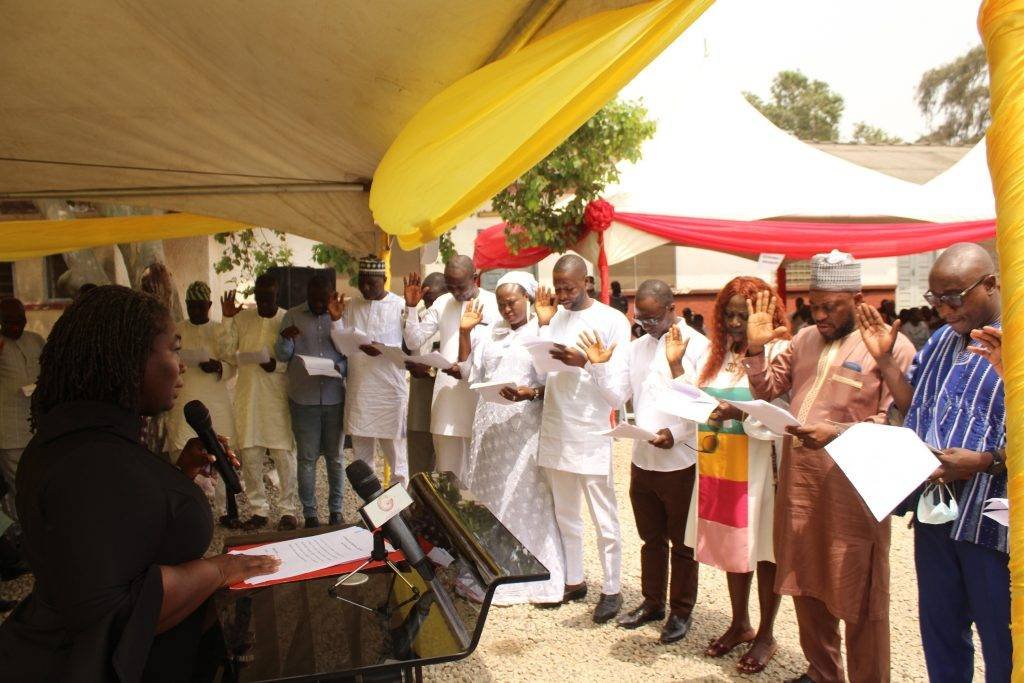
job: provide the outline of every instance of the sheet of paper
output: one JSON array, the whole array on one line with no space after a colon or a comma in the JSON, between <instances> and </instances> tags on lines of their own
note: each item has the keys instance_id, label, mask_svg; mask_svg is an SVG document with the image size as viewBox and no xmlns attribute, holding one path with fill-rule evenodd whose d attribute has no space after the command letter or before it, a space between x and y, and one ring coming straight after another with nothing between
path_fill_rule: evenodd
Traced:
<instances>
[{"instance_id":1,"label":"sheet of paper","mask_svg":"<svg viewBox=\"0 0 1024 683\"><path fill-rule=\"evenodd\" d=\"M579 368L564 363L551 357L550 353L558 346L554 342L536 337L531 338L524 338L521 343L531 355L534 366L538 373L543 374L551 372L578 372Z\"/></svg>"},{"instance_id":2,"label":"sheet of paper","mask_svg":"<svg viewBox=\"0 0 1024 683\"><path fill-rule=\"evenodd\" d=\"M372 346L381 351L381 355L376 358L382 361L387 361L399 365L403 365L407 361L407 357L404 351L399 347L388 346L379 342L374 342Z\"/></svg>"},{"instance_id":3,"label":"sheet of paper","mask_svg":"<svg viewBox=\"0 0 1024 683\"><path fill-rule=\"evenodd\" d=\"M342 378L341 374L338 372L332 359L298 354L297 357L300 361L308 374L311 376L323 376L337 378Z\"/></svg>"},{"instance_id":4,"label":"sheet of paper","mask_svg":"<svg viewBox=\"0 0 1024 683\"><path fill-rule=\"evenodd\" d=\"M479 399L485 402L508 405L515 403L503 397L500 393L503 388L510 388L514 389L518 387L514 382L500 381L477 383L470 385L470 388L479 394Z\"/></svg>"},{"instance_id":5,"label":"sheet of paper","mask_svg":"<svg viewBox=\"0 0 1024 683\"><path fill-rule=\"evenodd\" d=\"M596 435L605 436L614 438L647 441L657 438L656 434L627 423L621 423L614 428L603 431L595 432L591 432Z\"/></svg>"},{"instance_id":6,"label":"sheet of paper","mask_svg":"<svg viewBox=\"0 0 1024 683\"><path fill-rule=\"evenodd\" d=\"M441 353L435 351L421 355L413 355L407 356L403 361L420 364L442 370L450 368L454 363L446 359Z\"/></svg>"},{"instance_id":7,"label":"sheet of paper","mask_svg":"<svg viewBox=\"0 0 1024 683\"><path fill-rule=\"evenodd\" d=\"M991 519L1004 526L1009 526L1009 507L1007 498L990 498L985 501L983 511L983 515Z\"/></svg>"},{"instance_id":8,"label":"sheet of paper","mask_svg":"<svg viewBox=\"0 0 1024 683\"><path fill-rule=\"evenodd\" d=\"M710 415L717 407L719 403L717 399L691 384L677 380L667 384L665 389L661 391L656 403L659 411L673 415L698 423L706 423Z\"/></svg>"},{"instance_id":9,"label":"sheet of paper","mask_svg":"<svg viewBox=\"0 0 1024 683\"><path fill-rule=\"evenodd\" d=\"M906 428L868 423L856 423L824 448L844 473L876 519L882 521L935 470L939 463L932 451L912 430Z\"/></svg>"},{"instance_id":10,"label":"sheet of paper","mask_svg":"<svg viewBox=\"0 0 1024 683\"><path fill-rule=\"evenodd\" d=\"M245 584L254 586L277 580L285 579L349 562L363 560L369 557L373 546L373 536L371 532L361 527L351 527L341 530L309 537L277 542L243 550L230 550L231 554L260 555L274 555L282 561L276 573L251 578ZM393 549L388 545L388 552Z\"/></svg>"},{"instance_id":11,"label":"sheet of paper","mask_svg":"<svg viewBox=\"0 0 1024 683\"><path fill-rule=\"evenodd\" d=\"M367 334L355 327L347 327L335 333L333 338L337 345L340 352L347 356L363 352L358 347L365 345L370 345L373 341Z\"/></svg>"},{"instance_id":12,"label":"sheet of paper","mask_svg":"<svg viewBox=\"0 0 1024 683\"><path fill-rule=\"evenodd\" d=\"M198 348L194 349L180 349L179 355L183 363L188 366L197 366L202 363L207 363L210 359L210 354L208 349L204 348Z\"/></svg>"},{"instance_id":13,"label":"sheet of paper","mask_svg":"<svg viewBox=\"0 0 1024 683\"><path fill-rule=\"evenodd\" d=\"M32 384L26 385L21 388L21 391L25 397L31 397L34 392L36 388L36 384L34 383Z\"/></svg>"},{"instance_id":14,"label":"sheet of paper","mask_svg":"<svg viewBox=\"0 0 1024 683\"><path fill-rule=\"evenodd\" d=\"M237 362L239 366L246 365L260 365L268 363L270 360L270 354L268 348L264 348L258 351L246 352L237 352Z\"/></svg>"},{"instance_id":15,"label":"sheet of paper","mask_svg":"<svg viewBox=\"0 0 1024 683\"><path fill-rule=\"evenodd\" d=\"M800 422L787 410L768 402L759 399L752 401L744 401L732 400L727 402L741 410L760 422L775 434L782 436L786 434L785 428L791 426L800 426Z\"/></svg>"}]
</instances>

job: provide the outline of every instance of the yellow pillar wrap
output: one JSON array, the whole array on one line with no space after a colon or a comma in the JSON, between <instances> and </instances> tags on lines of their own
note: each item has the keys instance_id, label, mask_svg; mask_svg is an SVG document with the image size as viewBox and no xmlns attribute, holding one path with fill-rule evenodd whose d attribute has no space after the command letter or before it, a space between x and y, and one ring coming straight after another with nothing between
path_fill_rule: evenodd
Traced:
<instances>
[{"instance_id":1,"label":"yellow pillar wrap","mask_svg":"<svg viewBox=\"0 0 1024 683\"><path fill-rule=\"evenodd\" d=\"M370 192L370 208L378 225L386 232L398 237L401 248L409 251L436 238L535 165L595 113L702 14L713 0L657 0L595 15L576 22L462 78L433 98L409 121L379 163Z\"/></svg>"},{"instance_id":2,"label":"yellow pillar wrap","mask_svg":"<svg viewBox=\"0 0 1024 683\"><path fill-rule=\"evenodd\" d=\"M391 278L391 265L390 261L391 257L391 236L386 233L381 233L381 246L378 257L384 262L385 272L385 289L389 286Z\"/></svg>"},{"instance_id":3,"label":"yellow pillar wrap","mask_svg":"<svg viewBox=\"0 0 1024 683\"><path fill-rule=\"evenodd\" d=\"M989 63L992 121L987 133L988 159L996 202L997 224L997 243L1000 265L1004 338L1003 359L1006 370L1006 392L1010 518L1009 533L1014 663L1013 680L1024 681L1024 0L986 0L980 9L979 24Z\"/></svg>"}]
</instances>

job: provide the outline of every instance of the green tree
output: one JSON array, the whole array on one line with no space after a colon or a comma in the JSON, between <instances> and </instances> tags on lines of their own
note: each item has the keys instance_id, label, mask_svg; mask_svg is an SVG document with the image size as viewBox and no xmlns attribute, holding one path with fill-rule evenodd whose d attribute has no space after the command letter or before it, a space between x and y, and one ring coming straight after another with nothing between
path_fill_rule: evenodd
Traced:
<instances>
[{"instance_id":1,"label":"green tree","mask_svg":"<svg viewBox=\"0 0 1024 683\"><path fill-rule=\"evenodd\" d=\"M342 248L319 242L312 247L312 259L318 264L333 267L337 275L347 275L349 284L353 286L357 285L358 275L359 257L354 255Z\"/></svg>"},{"instance_id":2,"label":"green tree","mask_svg":"<svg viewBox=\"0 0 1024 683\"><path fill-rule=\"evenodd\" d=\"M983 137L990 121L988 72L984 46L978 45L950 62L939 66L924 73L917 88L917 104L933 130L920 138L919 142L942 144L973 144Z\"/></svg>"},{"instance_id":3,"label":"green tree","mask_svg":"<svg viewBox=\"0 0 1024 683\"><path fill-rule=\"evenodd\" d=\"M770 102L763 101L757 94L744 92L746 99L777 127L792 133L800 139L818 141L837 141L839 134L838 125L844 109L844 99L824 81L810 79L798 70L785 70L778 73L772 81Z\"/></svg>"},{"instance_id":4,"label":"green tree","mask_svg":"<svg viewBox=\"0 0 1024 683\"><path fill-rule=\"evenodd\" d=\"M614 100L600 110L544 159L492 199L492 206L510 227L506 229L506 241L511 253L533 246L543 246L561 254L577 242L587 204L598 197L607 185L618 180L619 174L616 164L623 160L634 162L639 159L642 143L653 136L656 127L654 122L647 119L647 111L640 102Z\"/></svg>"},{"instance_id":5,"label":"green tree","mask_svg":"<svg viewBox=\"0 0 1024 683\"><path fill-rule=\"evenodd\" d=\"M852 138L852 142L859 144L880 145L891 145L902 144L905 142L901 138L889 134L881 128L870 125L864 122L858 122L854 127Z\"/></svg>"},{"instance_id":6,"label":"green tree","mask_svg":"<svg viewBox=\"0 0 1024 683\"><path fill-rule=\"evenodd\" d=\"M252 293L254 280L271 267L291 265L293 256L291 248L287 245L285 233L279 231L260 228L251 228L234 232L217 233L214 237L217 242L225 247L220 259L213 265L216 273L221 274L237 270L236 276L229 281L237 287L241 284L240 293L245 297Z\"/></svg>"}]
</instances>

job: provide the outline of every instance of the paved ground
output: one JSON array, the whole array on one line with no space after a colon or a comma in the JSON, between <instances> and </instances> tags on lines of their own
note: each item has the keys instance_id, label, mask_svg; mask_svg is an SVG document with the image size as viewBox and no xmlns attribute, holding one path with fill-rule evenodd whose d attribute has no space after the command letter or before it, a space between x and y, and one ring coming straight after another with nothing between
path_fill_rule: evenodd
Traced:
<instances>
[{"instance_id":1,"label":"paved ground","mask_svg":"<svg viewBox=\"0 0 1024 683\"><path fill-rule=\"evenodd\" d=\"M684 641L665 647L657 642L659 626L651 624L634 631L592 624L590 616L600 591L600 568L592 545L587 545L586 572L592 589L586 603L566 605L553 612L522 605L491 610L479 648L466 660L427 669L428 680L489 681L547 681L606 680L617 681L779 680L803 673L805 665L800 649L791 600L784 598L775 629L781 649L764 673L756 677L740 676L734 666L743 651L740 647L724 659L712 660L701 654L709 641L724 631L729 622L730 613L724 573L701 567L699 596L692 630ZM917 624L917 600L912 557L912 536L901 520L894 520L891 559L891 583L892 681L925 681L926 677ZM616 444L616 484L623 535L623 575L624 597L627 608L639 602L639 544L627 495L629 452L627 444ZM31 577L25 577L0 585L0 598L23 597L31 588ZM326 484L321 462L319 483L322 519L326 520ZM349 489L346 494L346 520L355 521L355 496ZM979 651L976 680L985 680ZM219 530L212 547L219 548L224 530ZM757 624L756 602L753 598L751 619ZM588 520L588 535L593 533Z\"/></svg>"}]
</instances>

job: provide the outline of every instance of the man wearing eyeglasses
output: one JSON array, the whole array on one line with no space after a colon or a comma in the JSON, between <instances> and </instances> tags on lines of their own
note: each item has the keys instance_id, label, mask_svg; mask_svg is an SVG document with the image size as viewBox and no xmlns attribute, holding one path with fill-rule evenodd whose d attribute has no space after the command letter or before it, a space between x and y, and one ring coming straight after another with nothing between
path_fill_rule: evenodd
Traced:
<instances>
[{"instance_id":1,"label":"man wearing eyeglasses","mask_svg":"<svg viewBox=\"0 0 1024 683\"><path fill-rule=\"evenodd\" d=\"M777 565L776 592L793 597L803 653L808 661L807 674L795 680L828 683L845 681L838 621L843 620L850 681L888 681L890 676L889 583L890 520L878 523L823 447L841 433L842 425L865 421L884 422L892 397L883 380L881 369L856 331L855 312L862 301L860 264L849 255L835 251L812 258L809 303L814 325L799 330L786 350L768 362L763 347L785 330L773 327L774 301L762 295L749 304L747 357L743 362L754 398L772 400L790 392L792 410L802 426L789 428L779 466L774 519L774 548ZM907 337L896 335L893 345L893 365L906 372L915 352Z\"/></svg>"},{"instance_id":2,"label":"man wearing eyeglasses","mask_svg":"<svg viewBox=\"0 0 1024 683\"><path fill-rule=\"evenodd\" d=\"M987 357L991 350L972 343L972 330L1000 330L1000 303L995 264L989 254L977 244L961 243L949 248L933 263L926 300L939 311L945 323L918 353L908 379L893 365L891 347L900 325L888 326L868 308L858 309L858 323L869 350L877 358L896 405L906 416L904 424L940 453L939 465L930 479L941 486L950 486L957 505L953 521L914 518L915 562L918 580L920 627L929 677L933 680L970 680L974 670L973 623L981 639L987 680L1011 679L1010 588L1008 565L1007 528L982 515L986 499L1006 496L1007 479L1004 451L1006 437L1004 388L999 369ZM920 490L895 513L918 510ZM986 332L973 335L985 340Z\"/></svg>"}]
</instances>

